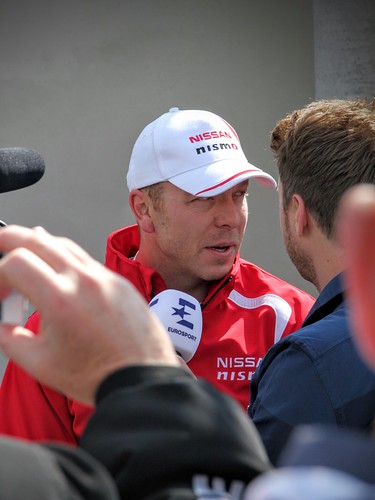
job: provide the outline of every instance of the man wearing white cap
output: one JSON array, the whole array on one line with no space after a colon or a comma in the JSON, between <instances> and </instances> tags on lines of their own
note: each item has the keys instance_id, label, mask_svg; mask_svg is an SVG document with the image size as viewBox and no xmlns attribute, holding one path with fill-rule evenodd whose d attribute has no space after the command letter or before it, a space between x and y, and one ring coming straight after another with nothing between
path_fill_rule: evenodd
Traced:
<instances>
[{"instance_id":1,"label":"man wearing white cap","mask_svg":"<svg viewBox=\"0 0 375 500\"><path fill-rule=\"evenodd\" d=\"M131 156L127 180L130 192L129 203L138 224L118 230L109 236L106 257L106 265L132 282L148 303L167 288L190 294L201 306L203 327L201 339L187 365L195 375L206 379L224 392L232 396L246 409L249 402L249 383L255 370L268 349L281 338L298 329L313 303L313 297L240 258L239 253L247 221L247 207L246 198L249 180L253 179L270 188L277 187L273 177L247 162L235 130L222 118L208 111L172 108L147 126L137 139ZM76 442L83 430L90 410L37 383L11 363L4 378L0 403L7 406L6 415L0 416L0 432L30 439L48 439ZM181 318L181 335L188 335L190 310L176 302L165 305ZM38 314L29 319L28 329L37 331ZM37 415L31 426L29 416L33 414Z\"/></svg>"}]
</instances>

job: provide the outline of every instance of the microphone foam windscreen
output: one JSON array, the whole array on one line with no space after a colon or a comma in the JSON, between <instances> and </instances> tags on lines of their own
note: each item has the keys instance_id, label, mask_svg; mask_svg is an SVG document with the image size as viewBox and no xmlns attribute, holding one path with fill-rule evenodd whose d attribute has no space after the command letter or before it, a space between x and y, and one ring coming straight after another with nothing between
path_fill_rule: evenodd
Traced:
<instances>
[{"instance_id":1,"label":"microphone foam windscreen","mask_svg":"<svg viewBox=\"0 0 375 500\"><path fill-rule=\"evenodd\" d=\"M17 147L13 148L0 148L0 193L8 192L26 187L39 181L43 175L45 170L45 163L41 155L36 150L24 148Z\"/></svg>"}]
</instances>

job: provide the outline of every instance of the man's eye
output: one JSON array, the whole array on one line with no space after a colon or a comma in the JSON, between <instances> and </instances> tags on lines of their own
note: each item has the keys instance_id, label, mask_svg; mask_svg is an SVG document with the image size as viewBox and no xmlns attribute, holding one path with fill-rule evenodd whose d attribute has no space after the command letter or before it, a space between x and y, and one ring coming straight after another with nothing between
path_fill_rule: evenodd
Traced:
<instances>
[{"instance_id":1,"label":"man's eye","mask_svg":"<svg viewBox=\"0 0 375 500\"><path fill-rule=\"evenodd\" d=\"M203 202L212 200L212 197L197 197L190 201L196 202L200 202L199 201Z\"/></svg>"}]
</instances>

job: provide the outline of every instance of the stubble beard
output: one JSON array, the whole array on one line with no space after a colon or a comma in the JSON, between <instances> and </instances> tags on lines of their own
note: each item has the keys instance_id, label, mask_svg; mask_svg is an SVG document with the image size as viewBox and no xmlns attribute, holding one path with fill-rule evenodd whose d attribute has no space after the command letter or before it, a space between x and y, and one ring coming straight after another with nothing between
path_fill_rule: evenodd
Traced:
<instances>
[{"instance_id":1,"label":"stubble beard","mask_svg":"<svg viewBox=\"0 0 375 500\"><path fill-rule=\"evenodd\" d=\"M301 276L303 278L314 285L316 287L318 287L318 281L316 272L311 257L298 247L297 243L293 240L290 229L289 222L285 213L284 222L284 242L286 250L291 261Z\"/></svg>"}]
</instances>

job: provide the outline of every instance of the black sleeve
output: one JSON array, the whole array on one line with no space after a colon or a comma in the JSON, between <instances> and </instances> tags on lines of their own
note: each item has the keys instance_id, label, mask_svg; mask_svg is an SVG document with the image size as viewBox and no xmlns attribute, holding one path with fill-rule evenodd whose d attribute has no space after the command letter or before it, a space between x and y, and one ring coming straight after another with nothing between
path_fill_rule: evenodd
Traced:
<instances>
[{"instance_id":1,"label":"black sleeve","mask_svg":"<svg viewBox=\"0 0 375 500\"><path fill-rule=\"evenodd\" d=\"M91 419L81 439L80 446L88 451L108 469L115 479L122 498L173 498L166 491L185 491L181 497L176 494L174 498L192 498L186 492L192 492L192 478L197 475L206 476L209 483L212 477L221 477L227 489L234 480L247 483L259 474L269 469L270 465L263 446L253 425L242 409L234 400L219 392L206 382L193 378L183 369L172 367L158 367L144 366L123 369L111 375L101 386L97 395L97 410Z\"/></svg>"},{"instance_id":2,"label":"black sleeve","mask_svg":"<svg viewBox=\"0 0 375 500\"><path fill-rule=\"evenodd\" d=\"M114 482L102 465L98 463L83 450L78 450L67 445L43 445L26 442L10 438L2 437L0 441L0 500L7 500L23 499L32 500L119 500L118 494Z\"/></svg>"}]
</instances>

